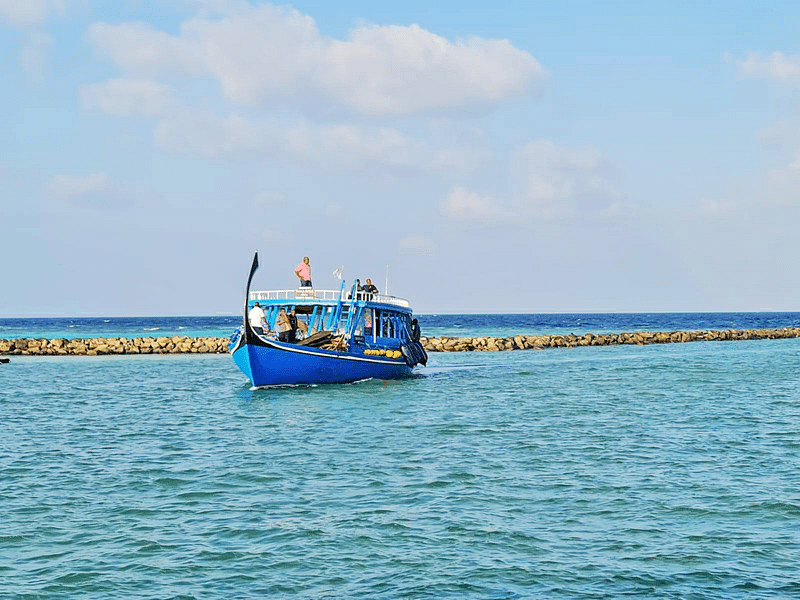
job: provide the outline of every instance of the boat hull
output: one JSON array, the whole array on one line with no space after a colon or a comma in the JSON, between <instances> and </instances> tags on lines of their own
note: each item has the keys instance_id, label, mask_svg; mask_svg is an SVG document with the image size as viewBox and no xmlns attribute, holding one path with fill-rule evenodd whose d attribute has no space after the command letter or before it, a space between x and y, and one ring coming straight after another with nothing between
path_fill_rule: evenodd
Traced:
<instances>
[{"instance_id":1,"label":"boat hull","mask_svg":"<svg viewBox=\"0 0 800 600\"><path fill-rule=\"evenodd\" d=\"M237 344L232 353L233 358L238 367L247 375L254 386L295 385L329 383L346 383L373 378L380 379L396 379L409 376L413 371L403 359L390 359L372 358L350 353L343 353L311 348L307 348L278 342L269 342L265 344Z\"/></svg>"}]
</instances>

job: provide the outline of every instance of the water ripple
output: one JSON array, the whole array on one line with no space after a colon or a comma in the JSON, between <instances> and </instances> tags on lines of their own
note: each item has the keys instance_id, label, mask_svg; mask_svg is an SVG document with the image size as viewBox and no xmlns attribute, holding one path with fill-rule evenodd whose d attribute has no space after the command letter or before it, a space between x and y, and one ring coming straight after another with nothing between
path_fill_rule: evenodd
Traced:
<instances>
[{"instance_id":1,"label":"water ripple","mask_svg":"<svg viewBox=\"0 0 800 600\"><path fill-rule=\"evenodd\" d=\"M4 368L0 407L6 433L0 439L0 589L14 597L126 597L169 598L361 597L380 598L616 598L624 596L700 599L798 597L800 590L796 569L800 556L800 340L769 342L571 349L566 351L431 356L429 375L400 382L367 381L358 385L251 390L227 357L201 356L82 360L21 358Z\"/></svg>"}]
</instances>

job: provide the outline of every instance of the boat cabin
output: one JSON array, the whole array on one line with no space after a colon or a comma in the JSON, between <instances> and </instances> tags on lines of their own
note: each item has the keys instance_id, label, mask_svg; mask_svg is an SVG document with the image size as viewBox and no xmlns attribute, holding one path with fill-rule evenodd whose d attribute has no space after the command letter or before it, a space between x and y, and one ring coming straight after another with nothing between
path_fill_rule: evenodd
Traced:
<instances>
[{"instance_id":1,"label":"boat cabin","mask_svg":"<svg viewBox=\"0 0 800 600\"><path fill-rule=\"evenodd\" d=\"M264 312L268 330L273 333L281 307L289 314L294 309L298 322L298 344L316 345L315 340L329 340L338 336L350 349L391 348L395 349L412 339L412 310L409 302L405 299L383 294L365 293L353 288L346 291L343 284L341 290L326 290L307 288L285 290L251 291L248 300L248 312L257 301Z\"/></svg>"}]
</instances>

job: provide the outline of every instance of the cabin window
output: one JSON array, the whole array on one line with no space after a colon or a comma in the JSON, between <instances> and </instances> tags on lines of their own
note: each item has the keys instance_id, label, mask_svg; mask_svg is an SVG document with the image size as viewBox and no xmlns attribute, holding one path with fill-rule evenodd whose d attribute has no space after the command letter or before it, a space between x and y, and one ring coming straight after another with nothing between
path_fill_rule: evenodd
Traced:
<instances>
[{"instance_id":1,"label":"cabin window","mask_svg":"<svg viewBox=\"0 0 800 600\"><path fill-rule=\"evenodd\" d=\"M356 309L356 314L354 326L354 336L364 336L365 320L365 310L361 309L362 310Z\"/></svg>"},{"instance_id":2,"label":"cabin window","mask_svg":"<svg viewBox=\"0 0 800 600\"><path fill-rule=\"evenodd\" d=\"M343 305L338 321L338 333L342 333L346 331L347 323L349 313L350 305Z\"/></svg>"},{"instance_id":3,"label":"cabin window","mask_svg":"<svg viewBox=\"0 0 800 600\"><path fill-rule=\"evenodd\" d=\"M408 316L391 311L374 310L375 337L399 338L407 328L403 325L408 321Z\"/></svg>"},{"instance_id":4,"label":"cabin window","mask_svg":"<svg viewBox=\"0 0 800 600\"><path fill-rule=\"evenodd\" d=\"M363 324L363 333L365 337L374 341L375 335L375 331L374 324L375 322L374 309L370 308L365 308L362 312L362 316L361 320Z\"/></svg>"},{"instance_id":5,"label":"cabin window","mask_svg":"<svg viewBox=\"0 0 800 600\"><path fill-rule=\"evenodd\" d=\"M394 313L389 313L386 320L387 324L386 331L386 337L393 338L395 337L395 320Z\"/></svg>"}]
</instances>

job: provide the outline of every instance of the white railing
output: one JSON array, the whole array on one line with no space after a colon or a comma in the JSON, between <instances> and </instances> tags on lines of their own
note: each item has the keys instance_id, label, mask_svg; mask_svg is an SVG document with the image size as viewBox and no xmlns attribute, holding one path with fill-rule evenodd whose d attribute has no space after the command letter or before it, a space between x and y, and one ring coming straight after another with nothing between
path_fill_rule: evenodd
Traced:
<instances>
[{"instance_id":1,"label":"white railing","mask_svg":"<svg viewBox=\"0 0 800 600\"><path fill-rule=\"evenodd\" d=\"M250 300L321 300L338 301L340 296L340 290L317 290L310 288L299 288L301 289L281 290L255 291L250 291Z\"/></svg>"},{"instance_id":2,"label":"white railing","mask_svg":"<svg viewBox=\"0 0 800 600\"><path fill-rule=\"evenodd\" d=\"M350 291L346 289L342 292L338 290L324 290L308 288L298 288L300 289L282 290L250 291L250 300L257 301L280 300L298 300L337 301L341 298L345 301L349 300ZM406 300L395 296L357 292L356 299L381 303L409 309L411 304Z\"/></svg>"},{"instance_id":3,"label":"white railing","mask_svg":"<svg viewBox=\"0 0 800 600\"><path fill-rule=\"evenodd\" d=\"M410 303L406 300L395 296L375 294L365 294L362 292L357 293L357 299L364 299L405 308L410 308Z\"/></svg>"}]
</instances>

